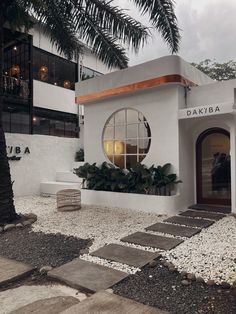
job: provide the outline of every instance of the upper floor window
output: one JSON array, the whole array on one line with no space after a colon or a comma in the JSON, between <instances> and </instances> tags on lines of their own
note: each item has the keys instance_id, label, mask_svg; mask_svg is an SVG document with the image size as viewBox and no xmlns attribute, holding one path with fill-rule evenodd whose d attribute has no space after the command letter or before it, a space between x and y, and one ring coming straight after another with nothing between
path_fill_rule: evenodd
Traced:
<instances>
[{"instance_id":1,"label":"upper floor window","mask_svg":"<svg viewBox=\"0 0 236 314\"><path fill-rule=\"evenodd\" d=\"M99 76L103 75L103 74L97 71L96 71L84 66L82 66L80 71L81 73L81 79L82 81L93 78L97 76Z\"/></svg>"},{"instance_id":2,"label":"upper floor window","mask_svg":"<svg viewBox=\"0 0 236 314\"><path fill-rule=\"evenodd\" d=\"M3 70L3 90L6 97L10 97L11 99L16 98L24 100L28 100L30 93L30 86L29 82L30 76L30 36L26 34L22 34L18 32L12 32L9 30L4 28L4 47Z\"/></svg>"},{"instance_id":3,"label":"upper floor window","mask_svg":"<svg viewBox=\"0 0 236 314\"><path fill-rule=\"evenodd\" d=\"M33 78L40 81L48 83L68 89L74 90L75 86L75 82L77 81L77 64L65 59L49 53L38 48L34 47L33 50Z\"/></svg>"},{"instance_id":4,"label":"upper floor window","mask_svg":"<svg viewBox=\"0 0 236 314\"><path fill-rule=\"evenodd\" d=\"M54 136L75 138L79 136L78 131L79 131L78 124L78 115L72 114L51 110L34 107L33 124L33 133L36 134L50 135Z\"/></svg>"}]
</instances>

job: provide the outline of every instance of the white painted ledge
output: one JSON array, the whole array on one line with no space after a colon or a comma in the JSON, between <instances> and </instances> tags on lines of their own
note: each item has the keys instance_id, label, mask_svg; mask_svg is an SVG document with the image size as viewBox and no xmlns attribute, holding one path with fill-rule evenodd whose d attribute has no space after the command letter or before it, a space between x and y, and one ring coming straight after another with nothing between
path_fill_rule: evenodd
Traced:
<instances>
[{"instance_id":1,"label":"white painted ledge","mask_svg":"<svg viewBox=\"0 0 236 314\"><path fill-rule=\"evenodd\" d=\"M178 212L182 209L181 203L181 199L180 195L168 196L149 195L129 193L110 192L104 191L96 191L92 190L82 189L81 194L82 204L89 205L106 206L112 208L123 208L136 210L140 210L146 212L153 212L159 214L174 214Z\"/></svg>"}]
</instances>

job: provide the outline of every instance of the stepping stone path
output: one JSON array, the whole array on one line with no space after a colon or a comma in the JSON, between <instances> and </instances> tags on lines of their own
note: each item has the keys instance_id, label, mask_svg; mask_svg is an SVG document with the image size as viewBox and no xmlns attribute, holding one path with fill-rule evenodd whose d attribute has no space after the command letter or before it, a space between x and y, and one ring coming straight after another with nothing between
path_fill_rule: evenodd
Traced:
<instances>
[{"instance_id":1,"label":"stepping stone path","mask_svg":"<svg viewBox=\"0 0 236 314\"><path fill-rule=\"evenodd\" d=\"M121 239L121 241L136 244L138 245L152 247L164 250L168 250L172 249L184 241L179 239L174 238L170 238L162 236L159 236L147 233L139 232L137 232Z\"/></svg>"},{"instance_id":2,"label":"stepping stone path","mask_svg":"<svg viewBox=\"0 0 236 314\"><path fill-rule=\"evenodd\" d=\"M198 211L188 210L184 212L183 212L178 215L183 216L195 218L204 218L212 220L219 220L225 217L225 215L221 213L217 213L204 211Z\"/></svg>"},{"instance_id":3,"label":"stepping stone path","mask_svg":"<svg viewBox=\"0 0 236 314\"><path fill-rule=\"evenodd\" d=\"M20 262L5 258L0 256L0 286L4 285L22 278L32 273L34 269L34 268L30 266Z\"/></svg>"},{"instance_id":4,"label":"stepping stone path","mask_svg":"<svg viewBox=\"0 0 236 314\"><path fill-rule=\"evenodd\" d=\"M141 268L160 255L159 253L154 253L129 247L128 246L124 246L117 244L109 244L91 253L92 256L96 256L100 258L106 259L125 264L139 268Z\"/></svg>"},{"instance_id":5,"label":"stepping stone path","mask_svg":"<svg viewBox=\"0 0 236 314\"><path fill-rule=\"evenodd\" d=\"M122 280L128 276L128 274L117 270L89 262L80 259L76 259L63 265L48 272L48 276L59 280L66 283L71 286L75 288L81 288L85 289L90 292L95 292L106 289L114 285Z\"/></svg>"},{"instance_id":6,"label":"stepping stone path","mask_svg":"<svg viewBox=\"0 0 236 314\"><path fill-rule=\"evenodd\" d=\"M101 291L88 298L84 301L60 313L63 314L76 314L80 313L89 314L168 314L167 312L154 308L147 306L137 302L117 295L105 291Z\"/></svg>"},{"instance_id":7,"label":"stepping stone path","mask_svg":"<svg viewBox=\"0 0 236 314\"><path fill-rule=\"evenodd\" d=\"M199 204L195 204L190 206L189 205L189 209L194 209L202 211L212 212L216 212L220 213L229 214L231 213L231 207L229 206L225 206L209 205Z\"/></svg>"},{"instance_id":8,"label":"stepping stone path","mask_svg":"<svg viewBox=\"0 0 236 314\"><path fill-rule=\"evenodd\" d=\"M179 216L173 216L163 221L165 222L182 225L199 228L204 228L208 227L214 223L215 222L211 220L201 219L196 219L187 217Z\"/></svg>"},{"instance_id":9,"label":"stepping stone path","mask_svg":"<svg viewBox=\"0 0 236 314\"><path fill-rule=\"evenodd\" d=\"M176 225L164 223L156 223L146 228L147 231L162 232L160 233L170 234L175 236L186 237L190 237L200 232L201 230L199 229L183 226Z\"/></svg>"},{"instance_id":10,"label":"stepping stone path","mask_svg":"<svg viewBox=\"0 0 236 314\"><path fill-rule=\"evenodd\" d=\"M95 258L94 262L82 260L77 258L71 262L54 269L48 272L48 276L62 281L75 288L82 288L90 292L96 292L107 289L119 282L128 276L129 274L112 268L97 264L96 257L100 258L106 262L112 261L138 268L142 268L160 255L159 252L150 252L143 249L133 248L125 245L115 244L111 243L89 254ZM211 225L216 221L226 216L224 214L187 210L180 215L171 217L165 220L161 223L159 222L147 227L145 232L136 232L120 239L121 241L138 245L144 247L149 247L164 250L171 250L184 241L181 237L189 237L199 233L202 229ZM151 313L163 313L158 310L150 308L141 308L139 303L138 311L135 304L130 303L121 308L122 303L126 304L127 300L122 301L118 296L101 292L63 312L69 314L81 312L88 313L95 313L92 309L96 308L96 313ZM148 231L163 233L163 235L156 235L152 233L148 233ZM180 237L178 238L165 236L164 234ZM99 305L102 309L102 312L99 311ZM114 305L109 307L109 302Z\"/></svg>"},{"instance_id":11,"label":"stepping stone path","mask_svg":"<svg viewBox=\"0 0 236 314\"><path fill-rule=\"evenodd\" d=\"M60 297L54 297L46 299L39 300L31 303L27 305L10 312L10 314L57 314L73 306L78 303L79 303L79 300L73 297L67 296L69 297L62 296L58 296Z\"/></svg>"}]
</instances>

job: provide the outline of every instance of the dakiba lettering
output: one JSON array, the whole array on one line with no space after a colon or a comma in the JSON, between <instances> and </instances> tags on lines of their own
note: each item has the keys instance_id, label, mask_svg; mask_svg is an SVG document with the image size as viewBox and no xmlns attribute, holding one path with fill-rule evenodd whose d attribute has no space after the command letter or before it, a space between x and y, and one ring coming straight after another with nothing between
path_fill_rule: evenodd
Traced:
<instances>
[{"instance_id":1,"label":"dakiba lettering","mask_svg":"<svg viewBox=\"0 0 236 314\"><path fill-rule=\"evenodd\" d=\"M187 114L188 118L190 116L198 116L210 114L220 113L220 107L218 106L214 107L210 106L212 107L205 107L201 108L189 109L187 110Z\"/></svg>"},{"instance_id":2,"label":"dakiba lettering","mask_svg":"<svg viewBox=\"0 0 236 314\"><path fill-rule=\"evenodd\" d=\"M29 154L30 154L30 150L29 147L21 148L23 147L17 146L7 146L7 150L8 160L17 161L21 160L22 156L22 155Z\"/></svg>"}]
</instances>

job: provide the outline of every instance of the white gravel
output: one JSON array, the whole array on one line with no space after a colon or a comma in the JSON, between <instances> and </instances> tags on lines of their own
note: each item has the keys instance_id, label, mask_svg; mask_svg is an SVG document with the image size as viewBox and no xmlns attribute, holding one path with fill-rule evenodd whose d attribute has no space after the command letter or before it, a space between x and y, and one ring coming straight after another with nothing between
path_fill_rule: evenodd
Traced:
<instances>
[{"instance_id":1,"label":"white gravel","mask_svg":"<svg viewBox=\"0 0 236 314\"><path fill-rule=\"evenodd\" d=\"M124 245L154 252L159 250L149 247L144 247L133 244L120 242L121 238L138 231L144 231L146 227L160 221L164 220L168 216L162 216L152 213L148 213L118 208L114 209L102 207L90 206L83 206L80 211L68 212L58 212L56 209L56 200L53 198L35 197L22 197L15 200L17 212L27 213L32 212L38 215L38 221L32 226L35 232L40 231L47 233L60 233L85 239L88 238L93 239L93 243L89 250L91 252L109 243L119 243ZM217 283L224 281L231 283L236 279L236 219L231 216L222 219L200 233L189 239L183 238L185 241L174 249L166 252L161 253L177 267L179 271L186 271L202 277L206 281L213 278ZM131 274L139 270L130 266L95 257L86 254L81 257L86 260L117 269ZM153 233L156 234L165 235L160 233ZM169 238L174 236L167 235Z\"/></svg>"},{"instance_id":2,"label":"white gravel","mask_svg":"<svg viewBox=\"0 0 236 314\"><path fill-rule=\"evenodd\" d=\"M194 273L198 276L200 276L206 281L213 279L218 283L225 281L232 283L236 280L236 218L229 216L222 219L206 229L203 229L202 232L187 240L172 250L162 254L177 267L179 271L186 271L190 273Z\"/></svg>"},{"instance_id":3,"label":"white gravel","mask_svg":"<svg viewBox=\"0 0 236 314\"><path fill-rule=\"evenodd\" d=\"M162 221L168 216L162 215L162 216L152 213L146 213L141 211L137 211L118 208L111 208L91 206L82 206L82 210L71 212L58 212L56 209L56 200L52 198L39 197L36 196L32 197L21 197L15 199L15 203L17 212L25 213L34 212L38 217L37 222L33 224L33 231L41 231L45 233L61 233L66 235L70 235L84 239L89 238L93 238L93 243L89 250L91 252L109 243L119 243L121 238L137 231L144 231L144 228L156 222Z\"/></svg>"},{"instance_id":4,"label":"white gravel","mask_svg":"<svg viewBox=\"0 0 236 314\"><path fill-rule=\"evenodd\" d=\"M81 259L98 264L104 266L115 269L125 272L129 274L134 274L138 271L140 271L140 269L135 267L129 266L129 265L116 262L105 259L102 259L98 257L92 256L88 254L83 254L85 255L80 256Z\"/></svg>"}]
</instances>

